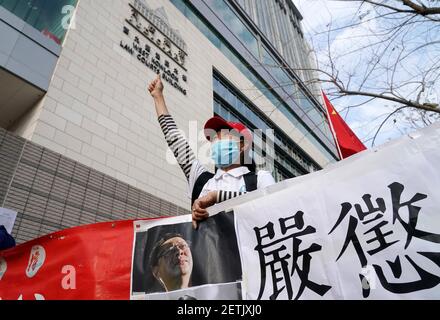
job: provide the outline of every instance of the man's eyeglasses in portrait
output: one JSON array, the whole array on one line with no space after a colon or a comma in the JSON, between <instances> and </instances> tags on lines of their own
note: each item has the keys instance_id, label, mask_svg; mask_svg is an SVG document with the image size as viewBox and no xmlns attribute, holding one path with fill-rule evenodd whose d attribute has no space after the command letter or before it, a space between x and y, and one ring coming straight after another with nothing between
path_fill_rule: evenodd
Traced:
<instances>
[{"instance_id":1,"label":"man's eyeglasses in portrait","mask_svg":"<svg viewBox=\"0 0 440 320\"><path fill-rule=\"evenodd\" d=\"M190 242L188 241L186 242L170 243L162 245L159 249L158 256L157 254L157 259L159 259L162 257L167 257L178 252L180 250L184 251L190 248Z\"/></svg>"}]
</instances>

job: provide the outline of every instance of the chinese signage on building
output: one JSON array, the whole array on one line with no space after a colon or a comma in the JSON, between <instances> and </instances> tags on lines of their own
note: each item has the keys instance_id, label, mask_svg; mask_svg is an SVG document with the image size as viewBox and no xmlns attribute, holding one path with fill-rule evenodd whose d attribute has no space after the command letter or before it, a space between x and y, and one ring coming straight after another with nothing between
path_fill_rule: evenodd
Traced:
<instances>
[{"instance_id":1,"label":"chinese signage on building","mask_svg":"<svg viewBox=\"0 0 440 320\"><path fill-rule=\"evenodd\" d=\"M131 55L135 56L143 64L157 74L161 74L163 79L183 94L187 94L186 84L188 80L187 75L186 62L187 56L185 43L177 31L171 28L168 23L165 14L160 10L164 9L152 10L142 0L135 0L130 4L131 16L125 20L122 30L125 37L120 42L120 46Z\"/></svg>"}]
</instances>

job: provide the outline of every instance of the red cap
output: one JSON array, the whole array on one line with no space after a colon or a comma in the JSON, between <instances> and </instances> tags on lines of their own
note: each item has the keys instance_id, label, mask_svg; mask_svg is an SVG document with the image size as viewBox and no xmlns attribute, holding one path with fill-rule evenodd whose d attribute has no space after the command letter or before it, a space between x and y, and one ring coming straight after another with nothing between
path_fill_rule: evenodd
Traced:
<instances>
[{"instance_id":1,"label":"red cap","mask_svg":"<svg viewBox=\"0 0 440 320\"><path fill-rule=\"evenodd\" d=\"M204 127L205 138L206 137L209 142L210 138L210 134L209 129L213 130L216 132L221 130L222 129L228 129L235 130L242 135L245 139L247 141L251 143L253 139L252 134L248 128L241 123L237 122L229 122L218 116L215 116L207 121Z\"/></svg>"}]
</instances>

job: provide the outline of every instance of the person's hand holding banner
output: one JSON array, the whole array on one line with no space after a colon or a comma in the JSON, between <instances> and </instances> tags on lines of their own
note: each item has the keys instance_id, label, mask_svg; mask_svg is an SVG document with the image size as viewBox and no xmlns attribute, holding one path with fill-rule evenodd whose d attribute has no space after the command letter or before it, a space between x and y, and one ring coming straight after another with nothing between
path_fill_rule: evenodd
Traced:
<instances>
[{"instance_id":1,"label":"person's hand holding banner","mask_svg":"<svg viewBox=\"0 0 440 320\"><path fill-rule=\"evenodd\" d=\"M217 191L211 191L206 195L202 197L201 197L194 202L192 209L192 218L193 228L197 230L198 223L197 225L197 221L202 221L208 218L209 214L207 210L205 209L215 204L217 200Z\"/></svg>"}]
</instances>

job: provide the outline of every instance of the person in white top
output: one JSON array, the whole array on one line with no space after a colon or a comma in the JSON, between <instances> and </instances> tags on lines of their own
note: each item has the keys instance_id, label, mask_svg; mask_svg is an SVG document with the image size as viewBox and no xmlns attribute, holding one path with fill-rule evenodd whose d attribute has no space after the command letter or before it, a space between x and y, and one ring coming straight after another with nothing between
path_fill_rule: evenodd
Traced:
<instances>
[{"instance_id":1,"label":"person in white top","mask_svg":"<svg viewBox=\"0 0 440 320\"><path fill-rule=\"evenodd\" d=\"M154 100L158 120L168 145L173 152L188 181L192 204L193 227L197 229L197 222L207 219L209 215L206 209L215 204L257 189L266 187L276 182L270 172L261 170L256 173L255 163L251 160L250 153L252 142L252 135L249 129L241 123L227 121L217 116L208 120L204 127L205 136L211 143L211 156L216 166L216 174L211 173L195 156L187 141L179 132L173 118L168 112L163 93L163 84L159 75L149 84L148 89Z\"/></svg>"}]
</instances>

